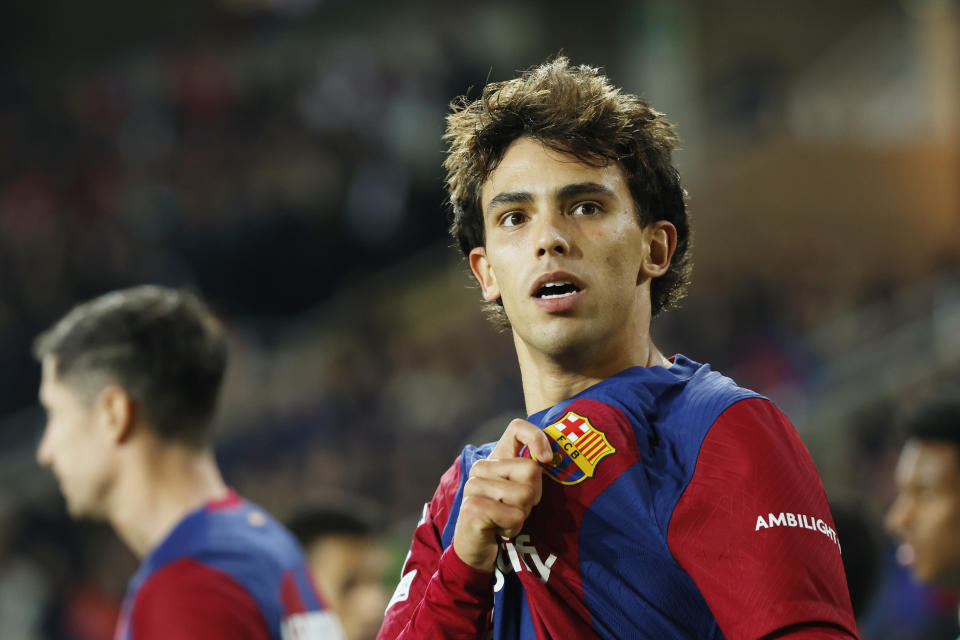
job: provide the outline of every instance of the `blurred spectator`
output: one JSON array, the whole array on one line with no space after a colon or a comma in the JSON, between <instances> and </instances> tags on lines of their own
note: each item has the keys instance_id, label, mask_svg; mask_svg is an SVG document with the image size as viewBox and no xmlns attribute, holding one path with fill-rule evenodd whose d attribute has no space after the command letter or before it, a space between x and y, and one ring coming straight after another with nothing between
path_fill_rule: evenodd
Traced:
<instances>
[{"instance_id":1,"label":"blurred spectator","mask_svg":"<svg viewBox=\"0 0 960 640\"><path fill-rule=\"evenodd\" d=\"M905 421L906 438L895 473L898 494L887 515L886 525L902 542L897 551L897 560L909 568L917 580L960 591L960 395L955 393L924 403Z\"/></svg>"},{"instance_id":2,"label":"blurred spectator","mask_svg":"<svg viewBox=\"0 0 960 640\"><path fill-rule=\"evenodd\" d=\"M380 539L372 518L361 515L362 509L355 501L349 506L331 506L306 509L293 517L288 525L306 551L310 568L328 605L340 618L347 640L374 640L383 619L389 596L385 583L390 558Z\"/></svg>"},{"instance_id":3,"label":"blurred spectator","mask_svg":"<svg viewBox=\"0 0 960 640\"><path fill-rule=\"evenodd\" d=\"M901 450L895 473L896 497L887 514L886 526L902 543L884 554L881 580L873 608L865 622L864 629L871 639L918 639L949 637L956 633L958 596L960 589L960 397L954 393L925 400L902 423L906 441Z\"/></svg>"}]
</instances>

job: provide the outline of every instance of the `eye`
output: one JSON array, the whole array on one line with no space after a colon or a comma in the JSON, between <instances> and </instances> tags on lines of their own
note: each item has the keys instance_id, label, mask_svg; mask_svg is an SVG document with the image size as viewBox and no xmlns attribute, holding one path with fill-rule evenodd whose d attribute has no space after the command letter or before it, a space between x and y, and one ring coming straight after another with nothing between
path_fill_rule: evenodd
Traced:
<instances>
[{"instance_id":1,"label":"eye","mask_svg":"<svg viewBox=\"0 0 960 640\"><path fill-rule=\"evenodd\" d=\"M526 216L522 212L516 211L505 213L500 219L500 225L506 227L514 227L520 225L526 220Z\"/></svg>"},{"instance_id":2,"label":"eye","mask_svg":"<svg viewBox=\"0 0 960 640\"><path fill-rule=\"evenodd\" d=\"M583 215L592 216L600 213L602 209L598 203L590 201L578 203L571 212L575 215Z\"/></svg>"}]
</instances>

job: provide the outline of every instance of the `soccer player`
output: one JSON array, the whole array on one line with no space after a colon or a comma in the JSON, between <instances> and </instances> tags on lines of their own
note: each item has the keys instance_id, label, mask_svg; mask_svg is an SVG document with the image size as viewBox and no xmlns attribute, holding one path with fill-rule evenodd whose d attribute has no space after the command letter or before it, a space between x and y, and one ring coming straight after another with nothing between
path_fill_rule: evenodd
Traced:
<instances>
[{"instance_id":1,"label":"soccer player","mask_svg":"<svg viewBox=\"0 0 960 640\"><path fill-rule=\"evenodd\" d=\"M227 357L226 340L221 328L201 301L190 293L150 285L109 293L78 306L35 341L35 354L42 364L41 402L47 413L47 422L37 452L37 461L53 470L72 516L105 519L143 562L130 583L117 629L117 640L195 640L340 639L339 624L315 594L302 552L294 538L262 509L238 496L221 478L211 447L211 427Z\"/></svg>"},{"instance_id":2,"label":"soccer player","mask_svg":"<svg viewBox=\"0 0 960 640\"><path fill-rule=\"evenodd\" d=\"M307 508L288 522L289 530L297 537L306 553L308 564L330 608L340 618L346 640L374 640L383 619L383 613L390 596L385 586L390 559L387 551L378 537L373 522L355 509L330 505L325 507Z\"/></svg>"},{"instance_id":3,"label":"soccer player","mask_svg":"<svg viewBox=\"0 0 960 640\"><path fill-rule=\"evenodd\" d=\"M925 403L907 418L905 425L907 439L901 451L895 473L897 497L887 513L886 525L902 542L897 552L897 559L909 568L917 580L960 592L960 397L945 396Z\"/></svg>"},{"instance_id":4,"label":"soccer player","mask_svg":"<svg viewBox=\"0 0 960 640\"><path fill-rule=\"evenodd\" d=\"M650 338L650 317L675 304L683 294L689 268L689 232L684 193L671 157L676 140L671 124L642 99L616 89L599 71L558 58L507 82L487 84L478 99L456 102L447 122L447 185L453 209L452 231L491 310L511 330L519 362L528 418L511 422L497 443L464 449L426 505L379 638L516 638L769 639L856 638L838 543L825 493L812 461L792 424L770 401L685 356L664 357Z\"/></svg>"}]
</instances>

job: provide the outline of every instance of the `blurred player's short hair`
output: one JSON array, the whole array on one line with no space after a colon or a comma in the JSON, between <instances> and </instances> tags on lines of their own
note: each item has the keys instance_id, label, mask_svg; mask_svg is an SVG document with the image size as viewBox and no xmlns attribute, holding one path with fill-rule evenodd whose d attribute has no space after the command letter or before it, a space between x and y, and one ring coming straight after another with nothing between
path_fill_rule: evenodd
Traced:
<instances>
[{"instance_id":1,"label":"blurred player's short hair","mask_svg":"<svg viewBox=\"0 0 960 640\"><path fill-rule=\"evenodd\" d=\"M672 124L643 99L615 88L597 68L571 65L566 57L559 57L508 81L487 84L476 101L463 96L452 102L444 140L449 144L444 165L452 215L450 231L464 255L485 243L480 191L484 182L499 163L511 142L526 135L555 150L570 154L585 163L600 167L614 161L623 167L641 227L658 220L670 221L677 229L677 245L669 271L651 282L652 313L675 307L686 292L690 274L690 230L684 192L678 171L671 162L677 140ZM501 301L487 306L495 322L507 324Z\"/></svg>"},{"instance_id":2,"label":"blurred player's short hair","mask_svg":"<svg viewBox=\"0 0 960 640\"><path fill-rule=\"evenodd\" d=\"M919 404L902 418L902 432L906 439L912 439L924 441L936 441L945 442L954 446L960 451L960 389L953 389L938 394Z\"/></svg>"},{"instance_id":3,"label":"blurred player's short hair","mask_svg":"<svg viewBox=\"0 0 960 640\"><path fill-rule=\"evenodd\" d=\"M154 432L164 439L200 447L210 441L213 420L227 359L227 345L222 327L202 301L192 293L155 286L139 286L108 293L77 306L34 342L34 356L41 361L50 355L55 363L57 379L68 385L89 403L106 385L115 384L126 390Z\"/></svg>"},{"instance_id":4,"label":"blurred player's short hair","mask_svg":"<svg viewBox=\"0 0 960 640\"><path fill-rule=\"evenodd\" d=\"M294 514L285 525L289 529L305 548L316 541L329 536L343 536L359 538L375 537L379 532L381 527L378 517L374 515L372 508L363 503L360 508L349 507L345 504L328 504L304 508Z\"/></svg>"}]
</instances>

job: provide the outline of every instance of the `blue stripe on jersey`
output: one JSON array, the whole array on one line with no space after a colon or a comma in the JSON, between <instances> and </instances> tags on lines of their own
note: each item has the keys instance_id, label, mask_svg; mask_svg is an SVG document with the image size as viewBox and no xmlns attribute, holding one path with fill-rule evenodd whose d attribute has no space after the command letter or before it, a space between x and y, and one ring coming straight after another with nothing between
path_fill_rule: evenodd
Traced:
<instances>
[{"instance_id":1,"label":"blue stripe on jersey","mask_svg":"<svg viewBox=\"0 0 960 640\"><path fill-rule=\"evenodd\" d=\"M476 461L486 459L492 451L496 443L488 443L479 447L468 445L463 449L460 458L460 477L458 490L451 504L449 516L441 536L442 545L445 550L452 542L456 523L462 501L464 486L469 476L470 469Z\"/></svg>"},{"instance_id":2,"label":"blue stripe on jersey","mask_svg":"<svg viewBox=\"0 0 960 640\"><path fill-rule=\"evenodd\" d=\"M707 640L723 640L713 615L693 581L674 561L655 521L646 517L629 517L635 507L646 508L637 502L637 493L643 483L641 467L646 463L641 460L632 467L597 500L585 514L580 531L580 561L585 603L593 615L594 625L599 637L611 640L630 637L639 640L658 640L692 638ZM609 556L610 548L621 552L613 562ZM631 526L624 526L627 519L631 520Z\"/></svg>"}]
</instances>

